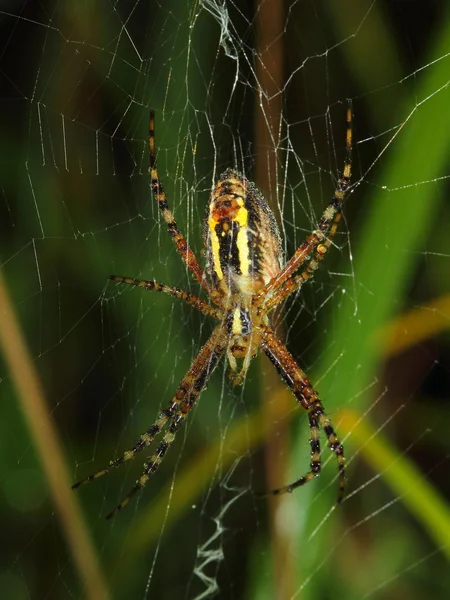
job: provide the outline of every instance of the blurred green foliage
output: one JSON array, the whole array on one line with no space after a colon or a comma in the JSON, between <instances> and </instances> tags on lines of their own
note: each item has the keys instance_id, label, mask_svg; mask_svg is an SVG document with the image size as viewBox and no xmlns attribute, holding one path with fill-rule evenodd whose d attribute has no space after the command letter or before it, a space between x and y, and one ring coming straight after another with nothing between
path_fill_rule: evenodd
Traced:
<instances>
[{"instance_id":1,"label":"blurred green foliage","mask_svg":"<svg viewBox=\"0 0 450 600\"><path fill-rule=\"evenodd\" d=\"M151 201L147 173L146 133L149 105L157 110L158 166L176 218L195 250L202 248L201 221L214 178L230 163L252 169L253 112L258 95L253 77L254 7L229 7L229 35L219 46L220 26L211 13L195 3L137 3L133 11L125 3L81 5L68 0L12 7L16 17L3 17L1 64L4 109L1 119L1 267L48 403L48 412L64 444L73 482L102 466L130 445L167 402L213 324L168 298L106 284L109 273L156 279L198 293L181 263ZM285 17L284 159L287 155L286 186L277 197L288 255L311 227L330 197L342 161L345 98L352 97L355 117L354 186L345 209L345 226L317 279L289 304L283 318L289 347L316 383L336 429L345 433L345 410L361 417L385 461L374 467L355 428L346 439L350 497L333 512L336 489L332 458L318 481L279 502L279 519L290 532L293 547L284 549L297 598L444 598L449 587L448 548L430 528L437 510L445 532L449 498L446 422L449 411L448 331L389 360L387 348L375 343L376 333L390 319L449 291L449 213L447 201L450 14L445 4L419 8L349 0L343 2L291 3ZM275 549L266 504L254 495L264 487L264 430L258 399L260 371L271 366L255 361L243 390L232 390L219 367L157 476L135 502L110 523L102 518L128 491L143 467L141 460L77 492L112 597L194 598L216 583L218 598L277 598L272 576ZM0 439L2 468L0 506L4 544L0 568L0 583L7 599L83 597L84 591L47 491L46 478L19 409L13 382L2 362ZM288 461L295 479L308 463L307 429L292 401L279 420L292 420L293 444ZM406 466L396 488L383 470L395 469L396 461ZM412 495L420 510L412 511L403 496ZM422 474L411 491L411 479Z\"/></svg>"}]
</instances>

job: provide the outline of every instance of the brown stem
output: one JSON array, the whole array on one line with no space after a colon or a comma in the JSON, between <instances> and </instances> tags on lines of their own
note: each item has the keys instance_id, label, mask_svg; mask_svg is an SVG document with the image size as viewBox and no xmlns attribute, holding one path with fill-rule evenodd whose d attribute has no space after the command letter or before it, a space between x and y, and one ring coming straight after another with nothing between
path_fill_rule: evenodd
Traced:
<instances>
[{"instance_id":1,"label":"brown stem","mask_svg":"<svg viewBox=\"0 0 450 600\"><path fill-rule=\"evenodd\" d=\"M48 482L51 496L69 547L83 583L86 588L86 596L93 600L109 598L107 586L99 567L97 556L86 529L77 503L71 489L64 453L46 403L43 390L29 353L6 287L0 273L0 345L17 391L17 399L35 446Z\"/></svg>"},{"instance_id":2,"label":"brown stem","mask_svg":"<svg viewBox=\"0 0 450 600\"><path fill-rule=\"evenodd\" d=\"M264 0L259 2L257 12L256 53L257 58L256 72L259 94L256 99L255 136L256 158L254 180L275 211L278 185L278 153L282 109L283 69L284 65L283 28L284 17L283 10L283 3L276 0ZM275 592L274 597L281 600L292 596L294 584L294 565L292 561L292 541L290 532L280 525L277 513L281 503L274 497L269 497L270 529ZM289 428L280 424L273 436L268 437L266 444L266 485L269 490L278 487L281 481L287 480L286 457L289 457ZM281 389L282 385L275 371L265 362L261 364L263 409L267 420L267 430L273 430L273 423L279 422L279 407L275 399L283 396ZM274 310L273 321L280 323L280 315ZM277 328L277 333L283 338L281 323Z\"/></svg>"}]
</instances>

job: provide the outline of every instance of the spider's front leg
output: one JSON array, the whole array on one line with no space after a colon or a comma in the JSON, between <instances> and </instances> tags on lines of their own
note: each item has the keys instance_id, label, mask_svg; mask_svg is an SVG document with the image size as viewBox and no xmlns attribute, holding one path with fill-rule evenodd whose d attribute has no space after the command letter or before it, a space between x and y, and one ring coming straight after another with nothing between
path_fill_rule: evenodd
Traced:
<instances>
[{"instance_id":1,"label":"spider's front leg","mask_svg":"<svg viewBox=\"0 0 450 600\"><path fill-rule=\"evenodd\" d=\"M346 153L343 171L331 201L325 209L316 228L297 249L292 257L276 275L263 287L255 294L254 305L266 304L267 298L275 293L275 297L272 303L272 307L280 302L306 280L311 277L326 253L336 232L341 216L342 205L350 186L352 166L352 113L351 102L347 109ZM305 261L309 263L305 271L296 278L292 277L297 270ZM314 252L314 259L308 258Z\"/></svg>"},{"instance_id":2,"label":"spider's front leg","mask_svg":"<svg viewBox=\"0 0 450 600\"><path fill-rule=\"evenodd\" d=\"M196 296L178 288L167 286L166 284L158 282L154 280L146 280L114 275L110 275L109 279L119 284L125 284L141 288L148 291L154 291L166 294L181 300L192 306L204 314L220 320L222 319L222 314L219 309L213 307Z\"/></svg>"},{"instance_id":3,"label":"spider's front leg","mask_svg":"<svg viewBox=\"0 0 450 600\"><path fill-rule=\"evenodd\" d=\"M345 463L343 447L336 434L329 418L325 413L322 403L317 393L311 385L304 372L298 365L283 343L277 338L271 329L267 327L263 336L261 347L296 398L308 413L310 430L310 438L311 454L310 471L291 484L273 491L274 495L292 491L319 475L321 468L321 463L319 433L319 428L323 429L328 439L329 446L336 456L338 463L339 489L337 504L341 502L344 496L346 478L345 477Z\"/></svg>"},{"instance_id":4,"label":"spider's front leg","mask_svg":"<svg viewBox=\"0 0 450 600\"><path fill-rule=\"evenodd\" d=\"M219 295L206 278L204 273L194 253L182 233L177 224L173 213L169 207L164 189L159 177L156 161L155 128L155 113L152 108L150 113L148 139L149 155L149 172L151 179L151 186L153 195L159 207L161 214L167 225L169 234L174 241L177 251L181 257L186 266L191 272L196 280L212 300L217 304Z\"/></svg>"}]
</instances>

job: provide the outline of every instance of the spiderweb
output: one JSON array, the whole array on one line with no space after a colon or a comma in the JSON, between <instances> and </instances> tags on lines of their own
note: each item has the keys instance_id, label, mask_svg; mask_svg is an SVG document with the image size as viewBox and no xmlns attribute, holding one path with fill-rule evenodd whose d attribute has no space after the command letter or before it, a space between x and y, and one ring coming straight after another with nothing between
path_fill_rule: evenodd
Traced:
<instances>
[{"instance_id":1,"label":"spiderweb","mask_svg":"<svg viewBox=\"0 0 450 600\"><path fill-rule=\"evenodd\" d=\"M445 3L313 2L112 2L81 3L49 0L1 5L0 84L2 102L0 339L2 351L0 390L2 548L0 582L4 598L411 598L444 597L449 585L448 568L450 529L447 431L449 383L450 264L448 190L450 15ZM343 222L320 272L273 317L279 333L314 383L345 447L348 469L348 497L336 508L336 461L324 446L321 478L280 499L261 499L257 493L293 481L309 469L308 429L305 417L264 358L255 359L243 387L231 388L224 363L217 369L167 457L142 494L110 522L103 518L127 494L142 471L146 454L73 494L69 486L127 450L167 405L194 357L211 332L214 323L170 298L112 284L106 279L111 274L153 279L199 294L197 286L177 255L149 191L147 136L149 107L155 107L159 172L178 223L202 262L202 220L210 192L220 172L231 166L243 171L264 191L280 224L287 258L314 227L331 197L344 160L347 99L354 110L353 187L346 201Z\"/></svg>"}]
</instances>

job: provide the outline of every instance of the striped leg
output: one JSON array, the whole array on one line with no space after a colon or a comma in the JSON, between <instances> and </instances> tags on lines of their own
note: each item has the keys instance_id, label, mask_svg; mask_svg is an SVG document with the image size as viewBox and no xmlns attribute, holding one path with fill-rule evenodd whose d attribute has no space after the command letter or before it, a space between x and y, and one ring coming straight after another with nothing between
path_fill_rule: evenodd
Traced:
<instances>
[{"instance_id":1,"label":"striped leg","mask_svg":"<svg viewBox=\"0 0 450 600\"><path fill-rule=\"evenodd\" d=\"M202 348L179 386L169 408L164 412L165 422L171 417L171 423L158 447L148 462L144 464L144 471L132 489L126 497L107 517L107 520L125 507L136 493L144 487L152 475L156 472L173 441L180 426L184 421L195 404L206 383L221 357L225 351L225 346L219 342L223 335L223 331L219 325ZM146 443L140 447L140 440L137 445L140 451L149 444Z\"/></svg>"},{"instance_id":2,"label":"striped leg","mask_svg":"<svg viewBox=\"0 0 450 600\"><path fill-rule=\"evenodd\" d=\"M175 395L166 409L159 414L158 418L147 431L140 436L138 440L132 448L124 452L122 456L112 462L106 467L89 476L72 486L74 490L83 485L108 473L115 468L134 458L136 454L142 451L150 445L156 436L165 426L168 421L176 416L183 405L187 396L192 397L192 388L201 384L197 397L220 356L217 346L217 340L222 331L218 327L213 333L206 344L202 348L194 361L185 377L177 388Z\"/></svg>"},{"instance_id":3,"label":"striped leg","mask_svg":"<svg viewBox=\"0 0 450 600\"><path fill-rule=\"evenodd\" d=\"M118 467L135 457L135 455L143 450L151 444L155 437L165 426L168 420L173 416L174 412L179 406L172 400L167 409L163 411L159 414L158 418L146 432L142 434L132 448L124 452L122 456L113 461L110 462L109 465L73 485L72 488L74 490L102 476L108 473L113 469Z\"/></svg>"},{"instance_id":4,"label":"striped leg","mask_svg":"<svg viewBox=\"0 0 450 600\"><path fill-rule=\"evenodd\" d=\"M309 420L310 434L309 442L311 449L310 471L291 484L272 490L272 495L278 495L291 492L298 487L303 485L312 479L319 476L321 469L320 432L318 422L314 415L310 413L308 415Z\"/></svg>"},{"instance_id":5,"label":"striped leg","mask_svg":"<svg viewBox=\"0 0 450 600\"><path fill-rule=\"evenodd\" d=\"M282 286L276 290L274 294L264 306L267 311L272 309L286 299L290 294L294 292L314 275L315 271L319 268L321 262L325 257L332 242L342 216L340 211L336 215L326 239L323 244L319 244L316 249L314 257L309 262L303 272L299 275L288 278Z\"/></svg>"},{"instance_id":6,"label":"striped leg","mask_svg":"<svg viewBox=\"0 0 450 600\"><path fill-rule=\"evenodd\" d=\"M194 277L207 294L215 301L218 295L206 278L202 269L195 255L191 249L177 225L173 213L169 208L166 196L158 174L156 163L155 136L155 114L152 108L150 115L148 139L149 149L149 173L151 177L151 181L152 191L160 209L162 216L167 224L169 233L175 243L177 250L186 266L192 273Z\"/></svg>"},{"instance_id":7,"label":"striped leg","mask_svg":"<svg viewBox=\"0 0 450 600\"><path fill-rule=\"evenodd\" d=\"M345 467L344 450L334 430L330 420L325 413L320 399L303 371L298 365L283 343L278 339L270 328L266 328L261 347L273 364L298 401L308 413L310 429L311 461L310 471L291 484L273 491L274 495L292 491L296 488L303 485L319 475L321 468L321 462L319 436L319 428L323 429L327 437L329 446L334 453L338 462L339 490L337 502L341 502L344 496L345 486Z\"/></svg>"},{"instance_id":8,"label":"striped leg","mask_svg":"<svg viewBox=\"0 0 450 600\"><path fill-rule=\"evenodd\" d=\"M220 320L222 316L221 312L217 309L211 306L199 298L185 291L178 288L171 287L153 280L143 280L127 277L112 275L108 278L117 283L122 283L142 288L148 291L155 291L167 294L181 300L194 307L205 315L213 317Z\"/></svg>"},{"instance_id":9,"label":"striped leg","mask_svg":"<svg viewBox=\"0 0 450 600\"><path fill-rule=\"evenodd\" d=\"M283 269L274 277L255 295L254 304L257 305L263 303L265 298L270 295L286 282L316 248L320 254L319 246L326 247L325 236L328 229L339 222L342 205L344 199L350 183L352 159L352 110L350 105L347 110L346 154L343 172L331 201L324 211L316 229L306 239L299 247Z\"/></svg>"}]
</instances>

